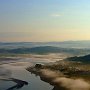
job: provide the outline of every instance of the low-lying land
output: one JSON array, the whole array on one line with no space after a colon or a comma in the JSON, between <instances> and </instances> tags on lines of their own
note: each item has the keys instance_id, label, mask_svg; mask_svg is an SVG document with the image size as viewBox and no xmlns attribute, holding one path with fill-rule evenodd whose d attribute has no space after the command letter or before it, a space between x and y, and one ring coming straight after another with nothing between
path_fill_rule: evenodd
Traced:
<instances>
[{"instance_id":1,"label":"low-lying land","mask_svg":"<svg viewBox=\"0 0 90 90\"><path fill-rule=\"evenodd\" d=\"M59 90L59 89L68 90L90 90L90 65L89 61L90 55L86 55L86 56L77 57L73 57L65 59L61 61L58 61L54 63L46 65L37 64L33 67L28 67L27 70L32 73L40 76L41 80L42 80L49 83L54 86L54 88L54 89L53 90ZM88 59L88 63L84 63L87 62ZM57 89L55 89L56 88L59 88Z\"/></svg>"}]
</instances>

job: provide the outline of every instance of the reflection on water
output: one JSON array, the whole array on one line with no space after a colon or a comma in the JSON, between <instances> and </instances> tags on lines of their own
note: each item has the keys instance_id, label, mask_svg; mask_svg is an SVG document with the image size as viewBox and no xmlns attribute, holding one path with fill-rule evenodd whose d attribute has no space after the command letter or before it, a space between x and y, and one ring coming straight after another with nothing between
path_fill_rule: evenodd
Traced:
<instances>
[{"instance_id":1,"label":"reflection on water","mask_svg":"<svg viewBox=\"0 0 90 90\"><path fill-rule=\"evenodd\" d=\"M11 71L8 69L4 67L0 66L0 77L2 77L6 78L11 77Z\"/></svg>"},{"instance_id":2,"label":"reflection on water","mask_svg":"<svg viewBox=\"0 0 90 90\"><path fill-rule=\"evenodd\" d=\"M17 89L21 89L24 85L28 85L28 82L17 79L13 78L10 78L11 80L12 81L16 83L17 83L17 84L5 90L10 90Z\"/></svg>"},{"instance_id":3,"label":"reflection on water","mask_svg":"<svg viewBox=\"0 0 90 90\"><path fill-rule=\"evenodd\" d=\"M25 90L52 90L53 87L47 83L44 82L40 80L40 77L36 77L35 75L31 74L27 71L25 69L27 66L32 65L33 65L33 60L32 63L29 61L29 59L25 61L24 60L13 63L12 62L7 64L4 64L0 65L0 78L12 78L13 76L14 79L10 81L11 80L7 81L9 80L5 81L4 79L4 81L0 80L0 90L15 90L13 89L18 90L16 89ZM17 80L26 81L23 83L19 81L19 83L16 82ZM28 82L28 85L24 83L27 82ZM45 62L46 64L46 61L42 61ZM35 65L35 60L34 63ZM15 79L16 78L18 79Z\"/></svg>"},{"instance_id":4,"label":"reflection on water","mask_svg":"<svg viewBox=\"0 0 90 90\"><path fill-rule=\"evenodd\" d=\"M5 90L11 90L16 89L20 89L25 85L23 84L19 84L21 85L17 84L16 85L11 87Z\"/></svg>"},{"instance_id":5,"label":"reflection on water","mask_svg":"<svg viewBox=\"0 0 90 90\"><path fill-rule=\"evenodd\" d=\"M53 59L49 56L51 55L47 56L43 56L43 57L39 55L39 56L32 57L32 59L30 58L20 58L20 60L12 61L15 59L10 60L9 62L4 60L4 61L0 66L0 90L18 90L16 89L25 90L68 90L65 88L69 88L69 90L90 90L90 84L85 81L78 79L80 80L76 80L63 77L64 78L57 78L57 77L50 81L54 81L52 82L57 83L60 85L56 85L51 83L50 84L43 81L47 81L45 80L47 79L43 80L44 79L38 76L34 76L36 75L29 73L31 72L26 71L25 68L31 65L31 66L37 63L45 63L43 64L50 62L50 59L54 61L55 60L57 60L57 58L53 57ZM56 72L55 74L51 72L51 73L50 75L50 70L49 72L48 70L49 74L48 73L44 73L50 76L51 77L51 75L55 75L53 76L52 77L55 77L56 76ZM7 79L5 80L1 81L3 80L1 79ZM54 87L52 86L53 84L54 86ZM7 62L6 64L4 63ZM58 59L60 59L59 57Z\"/></svg>"}]
</instances>

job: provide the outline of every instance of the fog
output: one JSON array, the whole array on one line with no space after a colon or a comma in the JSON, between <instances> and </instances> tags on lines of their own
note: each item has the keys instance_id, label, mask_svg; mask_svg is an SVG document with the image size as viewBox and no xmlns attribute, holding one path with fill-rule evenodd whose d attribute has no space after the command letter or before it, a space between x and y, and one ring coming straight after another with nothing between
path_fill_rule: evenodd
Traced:
<instances>
[{"instance_id":1,"label":"fog","mask_svg":"<svg viewBox=\"0 0 90 90\"><path fill-rule=\"evenodd\" d=\"M60 73L49 70L41 70L42 76L47 80L49 80L49 82L54 84L60 87L63 87L67 90L90 90L90 83L89 83L82 79L73 79L67 78L63 76L62 77L62 73L61 75ZM60 74L60 75L59 76L59 74Z\"/></svg>"},{"instance_id":2,"label":"fog","mask_svg":"<svg viewBox=\"0 0 90 90\"><path fill-rule=\"evenodd\" d=\"M10 78L12 73L11 72L10 70L0 66L0 78Z\"/></svg>"}]
</instances>

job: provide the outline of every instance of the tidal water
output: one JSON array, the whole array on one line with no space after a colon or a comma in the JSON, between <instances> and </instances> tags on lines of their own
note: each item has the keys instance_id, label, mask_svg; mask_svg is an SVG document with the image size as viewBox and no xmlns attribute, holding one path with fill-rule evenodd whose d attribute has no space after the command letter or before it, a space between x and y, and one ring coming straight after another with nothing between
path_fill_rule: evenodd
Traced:
<instances>
[{"instance_id":1,"label":"tidal water","mask_svg":"<svg viewBox=\"0 0 90 90\"><path fill-rule=\"evenodd\" d=\"M32 65L36 63L46 63L49 61L37 61L36 59L36 61L29 58L29 60L27 57L25 61L25 57L24 59L22 59L19 61L5 63L0 65L0 78L11 78L11 77L21 80L25 80L23 81L29 82L27 83L29 84L22 87L18 89L21 90L52 90L53 88L54 87L49 84L39 79L41 78L38 76L34 76L36 75L32 74L26 70L25 69L26 67ZM17 89L8 89L16 85L16 83L12 81L10 81L0 80L0 90L19 90Z\"/></svg>"}]
</instances>

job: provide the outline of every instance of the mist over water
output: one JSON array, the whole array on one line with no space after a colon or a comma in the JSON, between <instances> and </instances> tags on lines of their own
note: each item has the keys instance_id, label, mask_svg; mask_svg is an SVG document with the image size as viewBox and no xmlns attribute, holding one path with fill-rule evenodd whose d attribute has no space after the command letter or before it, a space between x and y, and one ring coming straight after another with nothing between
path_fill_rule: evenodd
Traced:
<instances>
[{"instance_id":1,"label":"mist over water","mask_svg":"<svg viewBox=\"0 0 90 90\"><path fill-rule=\"evenodd\" d=\"M11 72L10 70L0 66L0 78L10 78L12 73Z\"/></svg>"},{"instance_id":2,"label":"mist over water","mask_svg":"<svg viewBox=\"0 0 90 90\"><path fill-rule=\"evenodd\" d=\"M37 88L40 90L51 90L53 87L47 83L44 82L40 80L40 78L34 75L30 74L31 73L26 70L25 69L25 68L36 64L37 63L48 63L49 61L47 56L47 59L44 60L42 59L43 57L40 59L39 59L40 57L38 56L39 58L36 57L37 55L36 54L34 58L34 56L30 57L23 57L18 60L17 61L18 56L17 58L16 56L16 62L14 58L13 60L11 56L10 58L12 59L8 62L6 58L2 58L4 59L4 64L3 62L1 62L0 69L0 90L6 90L10 89L15 86L16 86L17 83L13 82L13 80L11 81L7 81L11 79L9 78L14 78L16 79L25 81L29 83L27 86L24 86L19 89L22 90L37 90ZM7 63L5 63L6 60ZM12 90L14 90L13 88ZM17 90L16 88L15 90Z\"/></svg>"},{"instance_id":3,"label":"mist over water","mask_svg":"<svg viewBox=\"0 0 90 90\"><path fill-rule=\"evenodd\" d=\"M19 90L36 90L38 89L34 87L38 87L39 89L40 90L61 90L59 89L64 90L90 90L90 83L82 79L74 79L65 77L62 73L53 71L47 69L43 69L42 68L41 73L43 77L41 77L40 78L30 74L30 73L25 70L26 67L34 65L37 63L42 63L46 64L50 62L50 63L60 60L66 56L61 54L57 54L41 55L37 55L33 54L35 55L30 55L30 57L23 57L19 59L21 60L17 60L17 57L15 62L15 58L14 60L13 58L10 62L9 60L9 63L3 64L3 62L0 66L0 78L9 78L13 77L19 79L24 80L30 83L29 84L29 85L25 87L23 87ZM13 82L10 82L10 85L9 82L6 84L5 85L5 81L2 86L7 88L8 87L15 85ZM48 79L49 81L51 85L47 84L49 83L44 83L46 82L47 82ZM0 90L4 90L6 89L2 89L0 85ZM46 81L44 82L43 78L44 77ZM46 89L42 89L46 87L47 87ZM1 83L3 82L1 81L0 81ZM53 85L54 87L54 88L52 87ZM7 60L5 61L8 62ZM14 62L12 62L13 60ZM41 78L41 80L39 79Z\"/></svg>"}]
</instances>

